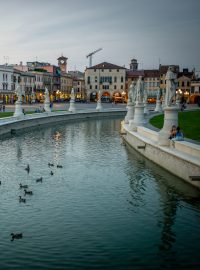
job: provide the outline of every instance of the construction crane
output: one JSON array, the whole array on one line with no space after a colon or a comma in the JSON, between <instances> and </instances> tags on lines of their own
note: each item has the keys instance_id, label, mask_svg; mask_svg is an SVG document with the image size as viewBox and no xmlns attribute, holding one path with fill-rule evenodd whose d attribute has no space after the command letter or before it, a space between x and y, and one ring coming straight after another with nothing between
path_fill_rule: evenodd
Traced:
<instances>
[{"instance_id":1,"label":"construction crane","mask_svg":"<svg viewBox=\"0 0 200 270\"><path fill-rule=\"evenodd\" d=\"M100 48L88 54L86 57L87 59L89 56L89 67L93 66L92 65L92 56L96 53L102 50L102 48Z\"/></svg>"}]
</instances>

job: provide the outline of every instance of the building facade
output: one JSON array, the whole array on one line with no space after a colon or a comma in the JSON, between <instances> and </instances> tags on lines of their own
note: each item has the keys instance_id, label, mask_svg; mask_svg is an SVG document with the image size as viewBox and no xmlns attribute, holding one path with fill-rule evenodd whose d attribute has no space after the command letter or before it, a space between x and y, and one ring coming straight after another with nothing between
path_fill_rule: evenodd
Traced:
<instances>
[{"instance_id":1,"label":"building facade","mask_svg":"<svg viewBox=\"0 0 200 270\"><path fill-rule=\"evenodd\" d=\"M121 67L110 63L104 62L86 69L85 72L85 83L87 96L87 100L94 101L96 101L98 97L98 93L100 90L102 98L102 101L109 102L114 100L117 101L121 101L125 100L126 96L125 88L126 70L124 67Z\"/></svg>"}]
</instances>

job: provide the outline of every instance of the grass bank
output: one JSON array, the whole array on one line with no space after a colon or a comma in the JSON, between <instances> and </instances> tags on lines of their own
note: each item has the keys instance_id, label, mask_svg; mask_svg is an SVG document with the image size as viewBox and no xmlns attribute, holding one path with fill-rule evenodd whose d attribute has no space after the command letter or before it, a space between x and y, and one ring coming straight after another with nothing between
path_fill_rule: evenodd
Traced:
<instances>
[{"instance_id":1,"label":"grass bank","mask_svg":"<svg viewBox=\"0 0 200 270\"><path fill-rule=\"evenodd\" d=\"M180 127L185 137L195 140L200 141L200 110L197 110L195 111L179 112L178 116L179 124ZM153 117L154 118L150 119L150 124L160 129L163 127L164 119L164 114Z\"/></svg>"},{"instance_id":2,"label":"grass bank","mask_svg":"<svg viewBox=\"0 0 200 270\"><path fill-rule=\"evenodd\" d=\"M9 117L13 116L14 112L0 112L0 118ZM26 114L32 114L35 112L31 111L33 112L26 112Z\"/></svg>"}]
</instances>

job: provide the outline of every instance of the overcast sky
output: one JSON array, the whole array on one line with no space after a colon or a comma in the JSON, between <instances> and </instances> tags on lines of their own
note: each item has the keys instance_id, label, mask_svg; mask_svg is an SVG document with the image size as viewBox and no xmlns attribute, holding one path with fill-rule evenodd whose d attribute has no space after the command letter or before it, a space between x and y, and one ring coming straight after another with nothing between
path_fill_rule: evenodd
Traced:
<instances>
[{"instance_id":1,"label":"overcast sky","mask_svg":"<svg viewBox=\"0 0 200 270\"><path fill-rule=\"evenodd\" d=\"M62 54L68 58L68 67L70 71L75 69L83 71L88 64L87 54L99 48L104 49L93 56L93 65L97 64L104 61L119 65L125 65L128 69L131 58L136 58L139 63L139 68L157 68L159 63L159 58L161 64L178 64L182 67L186 67L200 69L200 0L80 0L6 0L0 0L0 64L5 63L5 57L9 59L9 63L15 63L38 60L57 64L57 58Z\"/></svg>"}]
</instances>

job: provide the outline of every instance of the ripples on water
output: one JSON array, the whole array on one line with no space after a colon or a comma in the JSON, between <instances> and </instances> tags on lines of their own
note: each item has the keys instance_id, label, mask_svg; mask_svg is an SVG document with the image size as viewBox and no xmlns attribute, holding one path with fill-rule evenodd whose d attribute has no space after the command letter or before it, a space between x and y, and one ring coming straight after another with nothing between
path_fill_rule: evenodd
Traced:
<instances>
[{"instance_id":1,"label":"ripples on water","mask_svg":"<svg viewBox=\"0 0 200 270\"><path fill-rule=\"evenodd\" d=\"M0 199L0 269L118 269L196 269L200 267L199 257L200 229L200 197L197 191L141 156L129 147L122 144L119 134L120 124L119 118L109 120L95 120L65 124L61 124L20 133L7 139L0 139L0 170L1 174ZM19 203L18 196L23 195L23 191L19 189L19 183L28 184L34 192L33 196L26 196L27 204ZM10 241L10 232L23 232L24 237L20 240ZM62 169L47 166L48 162L64 165ZM24 169L29 162L31 169L29 175ZM43 183L36 183L35 178L43 177ZM55 172L53 176L49 175L51 170Z\"/></svg>"}]
</instances>

